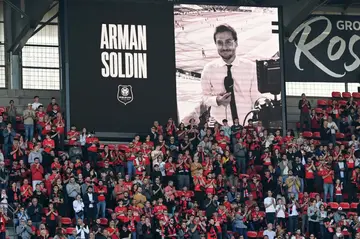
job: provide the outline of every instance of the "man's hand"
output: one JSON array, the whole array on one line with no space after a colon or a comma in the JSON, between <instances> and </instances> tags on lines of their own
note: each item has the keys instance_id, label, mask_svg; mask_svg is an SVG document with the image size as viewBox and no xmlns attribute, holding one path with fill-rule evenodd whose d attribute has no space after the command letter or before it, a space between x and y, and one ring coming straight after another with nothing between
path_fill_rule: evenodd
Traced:
<instances>
[{"instance_id":1,"label":"man's hand","mask_svg":"<svg viewBox=\"0 0 360 239\"><path fill-rule=\"evenodd\" d=\"M219 106L222 105L222 106L226 106L230 103L231 99L231 92L227 92L229 93L222 93L217 96L216 101Z\"/></svg>"}]
</instances>

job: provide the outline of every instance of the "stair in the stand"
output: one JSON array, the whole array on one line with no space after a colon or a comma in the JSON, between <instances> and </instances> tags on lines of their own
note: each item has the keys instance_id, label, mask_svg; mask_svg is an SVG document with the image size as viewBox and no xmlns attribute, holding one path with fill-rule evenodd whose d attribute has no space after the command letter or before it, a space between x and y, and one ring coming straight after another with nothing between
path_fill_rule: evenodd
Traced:
<instances>
[{"instance_id":1,"label":"stair in the stand","mask_svg":"<svg viewBox=\"0 0 360 239\"><path fill-rule=\"evenodd\" d=\"M15 232L14 227L10 226L6 228L6 238L9 239L17 239L17 237Z\"/></svg>"}]
</instances>

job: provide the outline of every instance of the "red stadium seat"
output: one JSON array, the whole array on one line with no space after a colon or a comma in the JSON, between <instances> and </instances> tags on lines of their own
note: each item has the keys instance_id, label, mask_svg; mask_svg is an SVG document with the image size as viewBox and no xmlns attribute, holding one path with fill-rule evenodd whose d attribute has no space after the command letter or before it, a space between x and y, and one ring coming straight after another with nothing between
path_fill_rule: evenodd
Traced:
<instances>
[{"instance_id":1,"label":"red stadium seat","mask_svg":"<svg viewBox=\"0 0 360 239\"><path fill-rule=\"evenodd\" d=\"M313 135L313 133L309 131L305 131L304 133L303 131L303 137L307 138L311 138Z\"/></svg>"},{"instance_id":2,"label":"red stadium seat","mask_svg":"<svg viewBox=\"0 0 360 239\"><path fill-rule=\"evenodd\" d=\"M328 105L328 104L327 100L320 99L318 100L317 101L317 105L319 106L323 106L323 107Z\"/></svg>"},{"instance_id":3,"label":"red stadium seat","mask_svg":"<svg viewBox=\"0 0 360 239\"><path fill-rule=\"evenodd\" d=\"M71 225L72 223L72 222L71 218L66 217L62 217L61 220L62 225Z\"/></svg>"},{"instance_id":4,"label":"red stadium seat","mask_svg":"<svg viewBox=\"0 0 360 239\"><path fill-rule=\"evenodd\" d=\"M339 204L335 202L331 202L327 205L332 209L337 210L339 208Z\"/></svg>"},{"instance_id":5,"label":"red stadium seat","mask_svg":"<svg viewBox=\"0 0 360 239\"><path fill-rule=\"evenodd\" d=\"M126 151L128 148L128 146L124 144L119 144L118 147L118 149L122 151Z\"/></svg>"},{"instance_id":6,"label":"red stadium seat","mask_svg":"<svg viewBox=\"0 0 360 239\"><path fill-rule=\"evenodd\" d=\"M107 226L108 224L108 219L106 218L100 218L100 225Z\"/></svg>"},{"instance_id":7,"label":"red stadium seat","mask_svg":"<svg viewBox=\"0 0 360 239\"><path fill-rule=\"evenodd\" d=\"M0 114L4 113L5 111L6 113L6 107L2 107L4 106L0 107Z\"/></svg>"},{"instance_id":8,"label":"red stadium seat","mask_svg":"<svg viewBox=\"0 0 360 239\"><path fill-rule=\"evenodd\" d=\"M348 218L352 215L353 216L357 216L357 213L355 212L348 212L347 214L347 218Z\"/></svg>"},{"instance_id":9,"label":"red stadium seat","mask_svg":"<svg viewBox=\"0 0 360 239\"><path fill-rule=\"evenodd\" d=\"M342 133L338 133L340 132L336 133L336 139L344 139L345 137L346 136Z\"/></svg>"},{"instance_id":10,"label":"red stadium seat","mask_svg":"<svg viewBox=\"0 0 360 239\"><path fill-rule=\"evenodd\" d=\"M341 93L339 92L332 92L332 97L335 98L341 98Z\"/></svg>"},{"instance_id":11,"label":"red stadium seat","mask_svg":"<svg viewBox=\"0 0 360 239\"><path fill-rule=\"evenodd\" d=\"M75 229L76 231L76 229L72 227L68 227L67 229L66 227L66 234L71 235L72 234Z\"/></svg>"},{"instance_id":12,"label":"red stadium seat","mask_svg":"<svg viewBox=\"0 0 360 239\"><path fill-rule=\"evenodd\" d=\"M327 102L329 106L331 106L333 102L332 100L328 100Z\"/></svg>"},{"instance_id":13,"label":"red stadium seat","mask_svg":"<svg viewBox=\"0 0 360 239\"><path fill-rule=\"evenodd\" d=\"M350 208L350 204L346 202L342 202L339 204L340 208L341 206L343 210L349 210Z\"/></svg>"},{"instance_id":14,"label":"red stadium seat","mask_svg":"<svg viewBox=\"0 0 360 239\"><path fill-rule=\"evenodd\" d=\"M340 106L346 106L347 102L346 100L339 100L338 102Z\"/></svg>"},{"instance_id":15,"label":"red stadium seat","mask_svg":"<svg viewBox=\"0 0 360 239\"><path fill-rule=\"evenodd\" d=\"M263 238L264 236L263 235L264 231L259 231L257 235L257 238Z\"/></svg>"},{"instance_id":16,"label":"red stadium seat","mask_svg":"<svg viewBox=\"0 0 360 239\"><path fill-rule=\"evenodd\" d=\"M257 238L257 232L255 231L248 231L247 234L248 238Z\"/></svg>"},{"instance_id":17,"label":"red stadium seat","mask_svg":"<svg viewBox=\"0 0 360 239\"><path fill-rule=\"evenodd\" d=\"M313 134L313 138L318 139L322 138L321 137L320 132L314 132Z\"/></svg>"},{"instance_id":18,"label":"red stadium seat","mask_svg":"<svg viewBox=\"0 0 360 239\"><path fill-rule=\"evenodd\" d=\"M17 122L21 122L22 121L22 117L20 116L16 116L16 120Z\"/></svg>"},{"instance_id":19,"label":"red stadium seat","mask_svg":"<svg viewBox=\"0 0 360 239\"><path fill-rule=\"evenodd\" d=\"M314 198L320 193L315 192L311 192L309 195L310 198Z\"/></svg>"},{"instance_id":20,"label":"red stadium seat","mask_svg":"<svg viewBox=\"0 0 360 239\"><path fill-rule=\"evenodd\" d=\"M350 234L347 230L343 230L342 232L343 236L347 237L351 235Z\"/></svg>"},{"instance_id":21,"label":"red stadium seat","mask_svg":"<svg viewBox=\"0 0 360 239\"><path fill-rule=\"evenodd\" d=\"M352 95L354 99L360 99L360 93L356 92L353 92Z\"/></svg>"},{"instance_id":22,"label":"red stadium seat","mask_svg":"<svg viewBox=\"0 0 360 239\"><path fill-rule=\"evenodd\" d=\"M108 145L110 150L115 150L115 145L111 144Z\"/></svg>"},{"instance_id":23,"label":"red stadium seat","mask_svg":"<svg viewBox=\"0 0 360 239\"><path fill-rule=\"evenodd\" d=\"M43 208L43 212L45 215L49 212L49 208L45 207Z\"/></svg>"},{"instance_id":24,"label":"red stadium seat","mask_svg":"<svg viewBox=\"0 0 360 239\"><path fill-rule=\"evenodd\" d=\"M104 144L100 144L100 145L99 149L102 150L103 150L105 145Z\"/></svg>"},{"instance_id":25,"label":"red stadium seat","mask_svg":"<svg viewBox=\"0 0 360 239\"><path fill-rule=\"evenodd\" d=\"M354 202L350 204L351 209L355 209L356 211L358 204L359 203L354 203Z\"/></svg>"},{"instance_id":26,"label":"red stadium seat","mask_svg":"<svg viewBox=\"0 0 360 239\"><path fill-rule=\"evenodd\" d=\"M347 99L351 98L351 93L349 92L343 92L342 95L343 98Z\"/></svg>"},{"instance_id":27,"label":"red stadium seat","mask_svg":"<svg viewBox=\"0 0 360 239\"><path fill-rule=\"evenodd\" d=\"M315 108L315 113L320 114L322 113L322 109L320 108Z\"/></svg>"}]
</instances>

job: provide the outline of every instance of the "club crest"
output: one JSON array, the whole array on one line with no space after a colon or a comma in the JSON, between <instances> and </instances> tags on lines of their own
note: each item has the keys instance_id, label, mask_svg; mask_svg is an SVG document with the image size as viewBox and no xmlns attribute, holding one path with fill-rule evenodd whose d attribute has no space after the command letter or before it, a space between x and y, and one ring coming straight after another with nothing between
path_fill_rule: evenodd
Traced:
<instances>
[{"instance_id":1,"label":"club crest","mask_svg":"<svg viewBox=\"0 0 360 239\"><path fill-rule=\"evenodd\" d=\"M120 85L118 86L117 97L118 101L126 105L132 102L133 100L133 95L132 86L130 85Z\"/></svg>"}]
</instances>

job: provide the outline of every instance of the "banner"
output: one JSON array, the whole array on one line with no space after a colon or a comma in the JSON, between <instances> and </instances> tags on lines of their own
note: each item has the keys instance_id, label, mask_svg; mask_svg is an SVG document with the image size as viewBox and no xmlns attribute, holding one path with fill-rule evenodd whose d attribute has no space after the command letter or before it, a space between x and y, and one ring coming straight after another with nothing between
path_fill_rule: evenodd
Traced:
<instances>
[{"instance_id":1,"label":"banner","mask_svg":"<svg viewBox=\"0 0 360 239\"><path fill-rule=\"evenodd\" d=\"M359 82L360 64L360 38L359 34L360 26L360 18L356 16L330 15L323 15L319 16L313 16L304 22L293 31L285 45L285 80L289 82L301 82L305 81L310 82Z\"/></svg>"},{"instance_id":2,"label":"banner","mask_svg":"<svg viewBox=\"0 0 360 239\"><path fill-rule=\"evenodd\" d=\"M140 133L149 132L153 122L158 121L164 125L170 117L177 119L174 36L173 29L173 5L169 3L156 4L152 3L139 3L112 1L90 1L73 0L65 1L64 12L61 24L65 24L64 30L65 38L61 46L66 48L68 71L68 96L70 100L70 123L80 128L84 127L97 132L117 132Z\"/></svg>"},{"instance_id":3,"label":"banner","mask_svg":"<svg viewBox=\"0 0 360 239\"><path fill-rule=\"evenodd\" d=\"M281 128L282 116L282 109L280 97L281 86L279 56L279 35L272 33L273 27L272 22L278 22L278 12L276 8L209 5L180 4L174 6L176 62L177 76L177 96L180 121L187 125L192 120L201 125L208 121L210 128L216 122L222 124L225 118L231 126L234 119L238 118L240 124L247 124L248 119L261 120L264 127L276 129ZM275 92L273 86L276 82ZM273 71L280 74L272 74ZM221 99L226 103L220 103Z\"/></svg>"}]
</instances>

